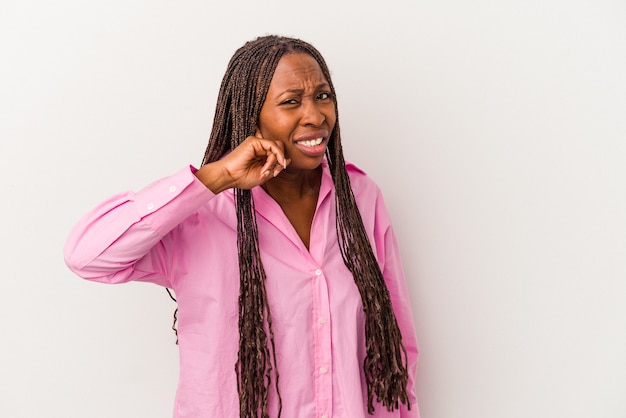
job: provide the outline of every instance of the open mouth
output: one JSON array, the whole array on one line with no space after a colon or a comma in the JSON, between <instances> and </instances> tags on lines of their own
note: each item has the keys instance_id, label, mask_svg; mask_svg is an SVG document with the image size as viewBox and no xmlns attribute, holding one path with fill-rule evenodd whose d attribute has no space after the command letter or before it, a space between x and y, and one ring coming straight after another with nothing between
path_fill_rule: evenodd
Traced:
<instances>
[{"instance_id":1,"label":"open mouth","mask_svg":"<svg viewBox=\"0 0 626 418\"><path fill-rule=\"evenodd\" d=\"M296 144L308 147L313 147L317 146L321 144L323 140L323 136L319 138L309 140L299 141Z\"/></svg>"},{"instance_id":2,"label":"open mouth","mask_svg":"<svg viewBox=\"0 0 626 418\"><path fill-rule=\"evenodd\" d=\"M323 156L326 150L327 142L324 135L320 137L300 140L295 142L296 147L300 150L300 152L309 157L316 158Z\"/></svg>"}]
</instances>

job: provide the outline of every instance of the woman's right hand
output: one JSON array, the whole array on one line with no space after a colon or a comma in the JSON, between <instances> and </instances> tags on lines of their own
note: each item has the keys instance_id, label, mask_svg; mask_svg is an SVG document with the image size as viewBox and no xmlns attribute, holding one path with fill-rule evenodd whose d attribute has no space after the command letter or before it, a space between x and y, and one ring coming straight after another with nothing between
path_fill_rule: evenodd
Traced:
<instances>
[{"instance_id":1,"label":"woman's right hand","mask_svg":"<svg viewBox=\"0 0 626 418\"><path fill-rule=\"evenodd\" d=\"M229 188L249 189L262 184L279 174L291 162L285 157L283 142L261 138L257 131L257 136L250 136L231 152L221 159L212 163L206 164L195 173L196 177L212 191L216 194Z\"/></svg>"}]
</instances>

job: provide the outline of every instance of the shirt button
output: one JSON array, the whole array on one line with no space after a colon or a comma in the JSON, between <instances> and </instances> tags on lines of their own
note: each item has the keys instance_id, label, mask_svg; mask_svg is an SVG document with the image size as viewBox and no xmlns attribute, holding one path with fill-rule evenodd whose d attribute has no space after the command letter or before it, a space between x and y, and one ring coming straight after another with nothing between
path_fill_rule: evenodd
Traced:
<instances>
[{"instance_id":1,"label":"shirt button","mask_svg":"<svg viewBox=\"0 0 626 418\"><path fill-rule=\"evenodd\" d=\"M151 203L147 205L147 209L149 210L153 210L154 208L154 204Z\"/></svg>"},{"instance_id":2,"label":"shirt button","mask_svg":"<svg viewBox=\"0 0 626 418\"><path fill-rule=\"evenodd\" d=\"M324 317L320 317L318 320L319 325L320 324L324 324L326 323L326 319Z\"/></svg>"},{"instance_id":3,"label":"shirt button","mask_svg":"<svg viewBox=\"0 0 626 418\"><path fill-rule=\"evenodd\" d=\"M324 374L328 372L326 371L328 371L326 367L322 366L319 370L321 374Z\"/></svg>"},{"instance_id":4,"label":"shirt button","mask_svg":"<svg viewBox=\"0 0 626 418\"><path fill-rule=\"evenodd\" d=\"M321 276L322 275L322 271L321 269L317 269L315 272L315 273L317 276Z\"/></svg>"},{"instance_id":5,"label":"shirt button","mask_svg":"<svg viewBox=\"0 0 626 418\"><path fill-rule=\"evenodd\" d=\"M322 418L328 418L328 415L325 414L320 417Z\"/></svg>"},{"instance_id":6,"label":"shirt button","mask_svg":"<svg viewBox=\"0 0 626 418\"><path fill-rule=\"evenodd\" d=\"M177 190L177 187L173 185L169 187L169 192L173 193L174 192Z\"/></svg>"}]
</instances>

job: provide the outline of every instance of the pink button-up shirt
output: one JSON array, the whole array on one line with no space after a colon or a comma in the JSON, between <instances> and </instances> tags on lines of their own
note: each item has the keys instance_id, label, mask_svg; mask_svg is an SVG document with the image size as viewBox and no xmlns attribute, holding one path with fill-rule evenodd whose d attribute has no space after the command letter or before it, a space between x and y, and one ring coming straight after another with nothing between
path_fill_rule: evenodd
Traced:
<instances>
[{"instance_id":1,"label":"pink button-up shirt","mask_svg":"<svg viewBox=\"0 0 626 418\"><path fill-rule=\"evenodd\" d=\"M194 169L187 168L172 176L159 180L137 193L128 192L114 196L91 211L73 228L65 248L66 264L84 279L110 283L145 281L173 288L178 302L178 330L180 357L180 377L174 409L174 418L239 417L239 405L234 367L238 350L238 308L239 280L235 208L232 189L215 195L193 176ZM266 287L272 316L284 417L355 418L367 416L367 391L362 366L365 355L364 315L360 296L351 274L342 260L337 240L334 187L325 161L321 186L310 238L310 250L306 248L280 207L260 186L252 190L256 210L262 263L267 274ZM408 355L410 411L404 405L390 413L377 403L374 417L419 417L414 386L418 352L408 292L392 227L379 189L364 173L352 165L347 165L352 185L366 229L385 278ZM277 404L274 389L270 393L270 416L276 416Z\"/></svg>"}]
</instances>

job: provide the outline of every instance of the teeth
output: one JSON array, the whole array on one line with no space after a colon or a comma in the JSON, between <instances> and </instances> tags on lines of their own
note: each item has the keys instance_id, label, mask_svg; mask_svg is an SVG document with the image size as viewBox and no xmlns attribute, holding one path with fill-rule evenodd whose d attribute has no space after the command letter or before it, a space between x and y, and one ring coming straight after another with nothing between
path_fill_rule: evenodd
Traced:
<instances>
[{"instance_id":1,"label":"teeth","mask_svg":"<svg viewBox=\"0 0 626 418\"><path fill-rule=\"evenodd\" d=\"M323 140L321 137L316 139L303 141L298 141L298 144L305 145L303 146L311 147L316 146L321 144Z\"/></svg>"}]
</instances>

